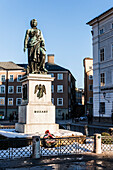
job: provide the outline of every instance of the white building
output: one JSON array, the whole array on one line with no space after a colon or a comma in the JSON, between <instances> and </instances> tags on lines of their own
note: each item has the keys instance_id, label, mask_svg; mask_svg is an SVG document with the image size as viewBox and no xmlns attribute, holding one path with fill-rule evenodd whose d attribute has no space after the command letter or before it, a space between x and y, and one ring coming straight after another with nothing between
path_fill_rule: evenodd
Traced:
<instances>
[{"instance_id":1,"label":"white building","mask_svg":"<svg viewBox=\"0 0 113 170\"><path fill-rule=\"evenodd\" d=\"M92 33L93 53L93 115L95 118L99 118L99 120L104 120L106 121L111 119L112 112L113 106L113 8L110 9L98 16L87 23L88 25L92 26Z\"/></svg>"}]
</instances>

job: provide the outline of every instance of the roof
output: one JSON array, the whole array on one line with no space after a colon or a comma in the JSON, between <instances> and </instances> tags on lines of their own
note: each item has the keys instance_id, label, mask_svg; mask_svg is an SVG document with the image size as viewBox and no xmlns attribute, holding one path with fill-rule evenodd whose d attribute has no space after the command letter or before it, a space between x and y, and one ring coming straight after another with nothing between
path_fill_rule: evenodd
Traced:
<instances>
[{"instance_id":1,"label":"roof","mask_svg":"<svg viewBox=\"0 0 113 170\"><path fill-rule=\"evenodd\" d=\"M71 72L69 70L56 64L46 62L45 64L45 68L49 71L66 71ZM17 64L20 66L25 67L23 68L27 69L27 64ZM75 78L75 80L76 80L76 79Z\"/></svg>"},{"instance_id":2,"label":"roof","mask_svg":"<svg viewBox=\"0 0 113 170\"><path fill-rule=\"evenodd\" d=\"M95 24L98 20L99 18L101 20L111 15L113 15L113 7L108 10L99 15L93 19L86 23L87 24L91 26Z\"/></svg>"},{"instance_id":3,"label":"roof","mask_svg":"<svg viewBox=\"0 0 113 170\"><path fill-rule=\"evenodd\" d=\"M25 68L18 65L13 62L9 61L10 62L0 62L0 66L2 69L9 70L23 70Z\"/></svg>"},{"instance_id":4,"label":"roof","mask_svg":"<svg viewBox=\"0 0 113 170\"><path fill-rule=\"evenodd\" d=\"M45 65L46 69L49 71L69 71L69 70L56 64L46 62Z\"/></svg>"},{"instance_id":5,"label":"roof","mask_svg":"<svg viewBox=\"0 0 113 170\"><path fill-rule=\"evenodd\" d=\"M56 64L54 64L46 62L45 64L45 68L49 71L69 71L69 70ZM27 64L17 64L20 66L25 68L26 70L27 68Z\"/></svg>"}]
</instances>

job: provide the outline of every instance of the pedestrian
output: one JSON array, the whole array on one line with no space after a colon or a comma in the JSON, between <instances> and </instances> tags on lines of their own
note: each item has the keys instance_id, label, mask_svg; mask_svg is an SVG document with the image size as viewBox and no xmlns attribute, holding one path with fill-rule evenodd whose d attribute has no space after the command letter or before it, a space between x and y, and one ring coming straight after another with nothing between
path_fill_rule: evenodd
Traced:
<instances>
[{"instance_id":1,"label":"pedestrian","mask_svg":"<svg viewBox=\"0 0 113 170\"><path fill-rule=\"evenodd\" d=\"M62 113L62 120L64 120L64 113Z\"/></svg>"}]
</instances>

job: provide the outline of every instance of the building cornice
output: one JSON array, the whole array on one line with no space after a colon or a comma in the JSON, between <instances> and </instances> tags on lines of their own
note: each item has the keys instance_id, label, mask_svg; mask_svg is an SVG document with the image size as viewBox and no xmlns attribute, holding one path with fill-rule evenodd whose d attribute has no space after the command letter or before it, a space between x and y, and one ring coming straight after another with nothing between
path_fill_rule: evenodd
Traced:
<instances>
[{"instance_id":1,"label":"building cornice","mask_svg":"<svg viewBox=\"0 0 113 170\"><path fill-rule=\"evenodd\" d=\"M86 23L87 24L91 26L92 26L106 18L110 16L111 15L113 15L113 7L111 8L98 16Z\"/></svg>"}]
</instances>

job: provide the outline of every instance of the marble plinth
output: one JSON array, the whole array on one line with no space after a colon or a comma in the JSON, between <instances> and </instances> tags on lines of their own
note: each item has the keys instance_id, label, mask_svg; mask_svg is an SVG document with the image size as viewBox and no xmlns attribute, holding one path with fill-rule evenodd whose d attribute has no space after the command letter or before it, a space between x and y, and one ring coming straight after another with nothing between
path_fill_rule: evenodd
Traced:
<instances>
[{"instance_id":1,"label":"marble plinth","mask_svg":"<svg viewBox=\"0 0 113 170\"><path fill-rule=\"evenodd\" d=\"M15 127L16 131L23 133L27 133L45 132L47 129L51 131L52 133L58 130L59 129L59 125L57 124L55 124L55 106L52 104L51 99L51 82L55 79L51 77L51 75L30 74L29 74L22 79L22 86L27 86L27 98L22 100L22 104L18 109L18 115L19 115L18 119L18 123L15 124ZM38 89L36 93L35 90L37 85L43 85L45 88L45 92L44 90L43 95L41 98L37 97L39 91Z\"/></svg>"}]
</instances>

